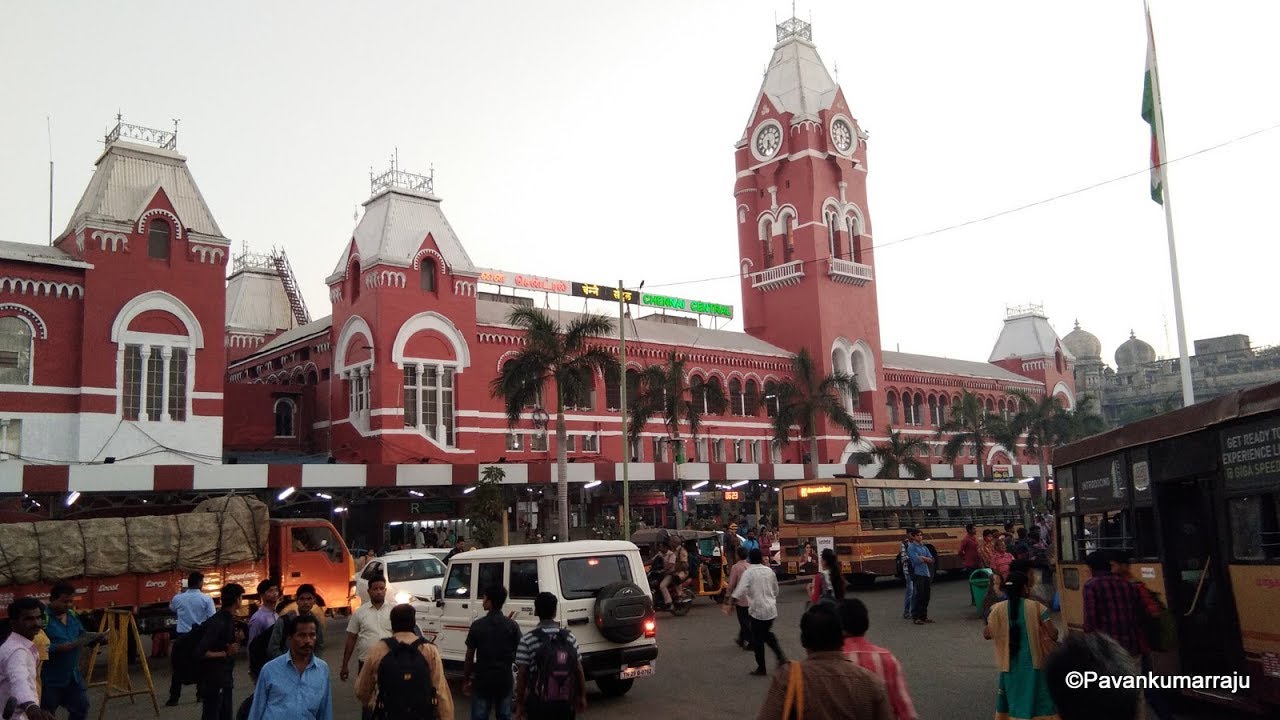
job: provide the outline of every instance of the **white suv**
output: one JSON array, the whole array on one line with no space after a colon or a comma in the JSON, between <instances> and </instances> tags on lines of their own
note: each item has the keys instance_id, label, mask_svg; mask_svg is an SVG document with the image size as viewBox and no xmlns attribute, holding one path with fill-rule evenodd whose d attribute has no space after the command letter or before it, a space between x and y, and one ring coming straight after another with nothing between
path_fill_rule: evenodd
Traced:
<instances>
[{"instance_id":1,"label":"white suv","mask_svg":"<svg viewBox=\"0 0 1280 720\"><path fill-rule=\"evenodd\" d=\"M655 614L639 549L631 542L596 540L497 547L459 553L450 560L445 582L434 603L416 603L418 623L425 637L437 645L448 668L459 669L466 655L465 639L472 622L484 614L481 597L485 588L500 582L509 592L503 612L515 619L525 633L538 625L533 601L540 592L552 592L558 599L557 620L577 637L584 673L607 695L622 695L629 690L637 677L653 676L657 651Z\"/></svg>"}]
</instances>

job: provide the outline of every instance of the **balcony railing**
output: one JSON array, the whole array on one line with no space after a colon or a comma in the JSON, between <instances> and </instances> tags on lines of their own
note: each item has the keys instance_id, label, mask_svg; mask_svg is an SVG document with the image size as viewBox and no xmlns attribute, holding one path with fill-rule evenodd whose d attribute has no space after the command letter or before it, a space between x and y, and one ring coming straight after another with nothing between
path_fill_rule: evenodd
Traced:
<instances>
[{"instance_id":1,"label":"balcony railing","mask_svg":"<svg viewBox=\"0 0 1280 720\"><path fill-rule=\"evenodd\" d=\"M765 270L751 274L752 287L765 291L771 290L786 286L798 284L804 275L803 262L798 260L765 269Z\"/></svg>"},{"instance_id":2,"label":"balcony railing","mask_svg":"<svg viewBox=\"0 0 1280 720\"><path fill-rule=\"evenodd\" d=\"M861 286L872 280L873 272L871 266L837 258L829 258L829 277L836 282Z\"/></svg>"},{"instance_id":3,"label":"balcony railing","mask_svg":"<svg viewBox=\"0 0 1280 720\"><path fill-rule=\"evenodd\" d=\"M874 430L874 422L872 414L868 412L854 411L850 413L855 421L858 429L860 430Z\"/></svg>"}]
</instances>

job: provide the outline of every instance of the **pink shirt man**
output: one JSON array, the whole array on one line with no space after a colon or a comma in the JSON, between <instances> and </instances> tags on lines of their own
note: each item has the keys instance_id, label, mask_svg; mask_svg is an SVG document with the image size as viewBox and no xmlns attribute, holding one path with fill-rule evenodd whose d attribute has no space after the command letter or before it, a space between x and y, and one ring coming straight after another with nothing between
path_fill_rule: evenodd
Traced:
<instances>
[{"instance_id":1,"label":"pink shirt man","mask_svg":"<svg viewBox=\"0 0 1280 720\"><path fill-rule=\"evenodd\" d=\"M897 720L919 720L907 689L905 677L898 662L889 650L872 644L863 637L845 637L842 649L845 657L867 670L873 673L884 681L893 711Z\"/></svg>"}]
</instances>

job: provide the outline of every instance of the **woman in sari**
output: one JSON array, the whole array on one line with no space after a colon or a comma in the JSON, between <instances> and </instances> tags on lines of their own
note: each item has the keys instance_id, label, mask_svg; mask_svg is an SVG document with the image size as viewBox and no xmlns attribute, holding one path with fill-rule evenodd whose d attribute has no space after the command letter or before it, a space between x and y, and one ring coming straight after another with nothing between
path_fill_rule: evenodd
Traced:
<instances>
[{"instance_id":1,"label":"woman in sari","mask_svg":"<svg viewBox=\"0 0 1280 720\"><path fill-rule=\"evenodd\" d=\"M995 720L1053 720L1056 715L1042 668L1046 651L1044 639L1057 640L1058 630L1051 622L1048 609L1040 603L1027 597L1028 576L1020 572L1011 572L1003 585L1008 599L993 606L983 636L993 641L997 666L1000 672Z\"/></svg>"}]
</instances>

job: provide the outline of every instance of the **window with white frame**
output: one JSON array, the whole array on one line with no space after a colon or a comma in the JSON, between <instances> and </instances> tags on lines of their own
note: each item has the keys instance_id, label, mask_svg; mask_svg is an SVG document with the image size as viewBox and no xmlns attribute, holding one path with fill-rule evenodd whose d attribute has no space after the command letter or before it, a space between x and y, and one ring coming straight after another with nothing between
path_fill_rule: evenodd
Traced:
<instances>
[{"instance_id":1,"label":"window with white frame","mask_svg":"<svg viewBox=\"0 0 1280 720\"><path fill-rule=\"evenodd\" d=\"M414 428L447 447L455 445L455 404L454 399L455 367L438 363L406 362L403 367L404 426Z\"/></svg>"},{"instance_id":2,"label":"window with white frame","mask_svg":"<svg viewBox=\"0 0 1280 720\"><path fill-rule=\"evenodd\" d=\"M782 463L782 451L780 445L770 442L770 459L771 463Z\"/></svg>"},{"instance_id":3,"label":"window with white frame","mask_svg":"<svg viewBox=\"0 0 1280 720\"><path fill-rule=\"evenodd\" d=\"M509 451L514 451L516 452L524 450L524 437L522 434L514 432L508 432L506 435L506 449Z\"/></svg>"},{"instance_id":4,"label":"window with white frame","mask_svg":"<svg viewBox=\"0 0 1280 720\"><path fill-rule=\"evenodd\" d=\"M628 451L631 457L630 462L643 462L643 444L639 438L628 438Z\"/></svg>"},{"instance_id":5,"label":"window with white frame","mask_svg":"<svg viewBox=\"0 0 1280 720\"><path fill-rule=\"evenodd\" d=\"M25 321L17 317L11 316L0 318L0 384L31 384L31 361L33 334L31 326Z\"/></svg>"},{"instance_id":6,"label":"window with white frame","mask_svg":"<svg viewBox=\"0 0 1280 720\"><path fill-rule=\"evenodd\" d=\"M667 438L663 437L654 437L652 440L654 462L661 463L665 463L670 461L667 453L668 447Z\"/></svg>"},{"instance_id":7,"label":"window with white frame","mask_svg":"<svg viewBox=\"0 0 1280 720\"><path fill-rule=\"evenodd\" d=\"M694 453L694 462L701 463L707 462L707 442L706 438L698 438L693 441Z\"/></svg>"},{"instance_id":8,"label":"window with white frame","mask_svg":"<svg viewBox=\"0 0 1280 720\"><path fill-rule=\"evenodd\" d=\"M296 437L295 421L296 413L296 406L293 400L286 398L278 398L274 404L275 427L275 438L291 438Z\"/></svg>"},{"instance_id":9,"label":"window with white frame","mask_svg":"<svg viewBox=\"0 0 1280 720\"><path fill-rule=\"evenodd\" d=\"M725 463L725 448L723 439L715 439L711 441L713 457L713 462L720 463Z\"/></svg>"},{"instance_id":10,"label":"window with white frame","mask_svg":"<svg viewBox=\"0 0 1280 720\"><path fill-rule=\"evenodd\" d=\"M581 452L599 452L599 440L598 435L593 434L582 435Z\"/></svg>"},{"instance_id":11,"label":"window with white frame","mask_svg":"<svg viewBox=\"0 0 1280 720\"><path fill-rule=\"evenodd\" d=\"M746 441L739 439L732 441L733 447L733 454L734 458L733 462L738 463L743 463L747 462L746 457Z\"/></svg>"},{"instance_id":12,"label":"window with white frame","mask_svg":"<svg viewBox=\"0 0 1280 720\"><path fill-rule=\"evenodd\" d=\"M546 452L548 449L548 434L544 431L540 431L532 434L530 438L530 450L536 452Z\"/></svg>"},{"instance_id":13,"label":"window with white frame","mask_svg":"<svg viewBox=\"0 0 1280 720\"><path fill-rule=\"evenodd\" d=\"M349 416L357 416L370 410L371 388L369 377L371 366L366 364L361 366L347 369L343 374L347 381Z\"/></svg>"},{"instance_id":14,"label":"window with white frame","mask_svg":"<svg viewBox=\"0 0 1280 720\"><path fill-rule=\"evenodd\" d=\"M565 442L565 453L572 453L576 452L576 444L577 436L572 434L566 435Z\"/></svg>"},{"instance_id":15,"label":"window with white frame","mask_svg":"<svg viewBox=\"0 0 1280 720\"><path fill-rule=\"evenodd\" d=\"M763 447L763 442L759 440L751 441L750 446L751 455L748 461L759 464L764 462Z\"/></svg>"},{"instance_id":16,"label":"window with white frame","mask_svg":"<svg viewBox=\"0 0 1280 720\"><path fill-rule=\"evenodd\" d=\"M0 460L7 460L21 455L21 441L22 419L0 419Z\"/></svg>"},{"instance_id":17,"label":"window with white frame","mask_svg":"<svg viewBox=\"0 0 1280 720\"><path fill-rule=\"evenodd\" d=\"M163 345L126 344L123 350L122 419L133 421L159 421L164 420L183 421L187 419L188 386L190 367L188 349Z\"/></svg>"}]
</instances>

